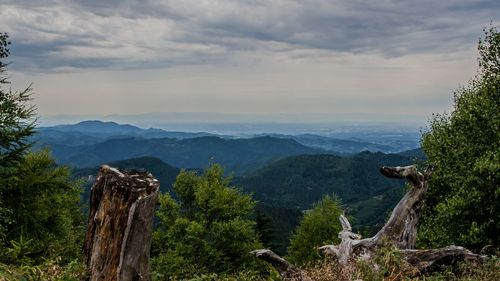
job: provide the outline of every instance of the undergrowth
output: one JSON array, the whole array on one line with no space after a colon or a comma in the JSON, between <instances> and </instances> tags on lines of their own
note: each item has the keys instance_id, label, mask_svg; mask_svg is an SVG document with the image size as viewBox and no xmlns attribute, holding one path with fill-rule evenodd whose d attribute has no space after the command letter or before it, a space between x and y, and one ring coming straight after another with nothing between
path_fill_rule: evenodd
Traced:
<instances>
[{"instance_id":1,"label":"undergrowth","mask_svg":"<svg viewBox=\"0 0 500 281\"><path fill-rule=\"evenodd\" d=\"M500 258L491 255L484 263L463 262L449 267L445 270L431 275L419 275L417 270L402 260L398 251L390 249L383 249L378 252L373 264L365 261L360 261L348 267L341 267L334 259L326 258L305 267L303 271L314 281L407 281L474 281L478 280L491 281L500 281ZM75 281L84 280L85 274L85 266L81 261L75 260L65 265L60 264L61 258L47 260L43 264L35 266L31 265L8 265L0 263L0 281ZM242 271L237 273L224 275L212 274L206 274L192 277L189 281L280 281L278 273L269 267L269 273L265 276L255 271ZM156 281L163 280L183 280L172 277L159 276L152 272L152 279Z\"/></svg>"}]
</instances>

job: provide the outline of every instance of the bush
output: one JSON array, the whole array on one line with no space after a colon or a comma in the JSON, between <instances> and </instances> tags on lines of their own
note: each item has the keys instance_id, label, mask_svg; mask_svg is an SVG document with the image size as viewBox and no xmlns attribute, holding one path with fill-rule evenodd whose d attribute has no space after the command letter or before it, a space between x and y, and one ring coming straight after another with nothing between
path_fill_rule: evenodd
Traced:
<instances>
[{"instance_id":1,"label":"bush","mask_svg":"<svg viewBox=\"0 0 500 281\"><path fill-rule=\"evenodd\" d=\"M153 270L157 280L168 280L168 278L189 278L206 273L227 274L256 268L257 262L248 252L261 247L255 229L255 221L250 219L255 206L254 202L249 195L242 194L238 189L229 186L230 179L224 177L222 168L217 165L212 165L204 171L203 175L199 175L195 172L181 171L174 184L175 197L165 194L160 196L160 206L157 213L159 220L159 225L153 236Z\"/></svg>"},{"instance_id":2,"label":"bush","mask_svg":"<svg viewBox=\"0 0 500 281\"><path fill-rule=\"evenodd\" d=\"M304 265L320 258L317 247L327 244L339 243L338 233L342 230L338 219L341 213L340 203L338 199L326 195L308 211L304 215L298 227L292 236L288 251L289 259L293 262L299 265Z\"/></svg>"}]
</instances>

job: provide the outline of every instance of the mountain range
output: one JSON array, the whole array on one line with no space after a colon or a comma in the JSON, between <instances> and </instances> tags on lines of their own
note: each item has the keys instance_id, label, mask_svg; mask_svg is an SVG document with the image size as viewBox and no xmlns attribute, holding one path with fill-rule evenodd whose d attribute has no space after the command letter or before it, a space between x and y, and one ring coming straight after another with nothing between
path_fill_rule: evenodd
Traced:
<instances>
[{"instance_id":1,"label":"mountain range","mask_svg":"<svg viewBox=\"0 0 500 281\"><path fill-rule=\"evenodd\" d=\"M143 129L135 126L99 121L86 121L76 124L40 128L35 149L48 146L59 164L66 164L74 168L74 176L88 180L83 198L88 198L91 183L100 165L105 164L124 169L145 169L159 179L162 192L169 192L181 168L200 170L212 163L217 163L223 166L227 173L234 175L232 184L253 195L258 202L257 208L259 212L270 217L276 230L274 245L278 253L284 253L291 233L299 222L304 211L309 209L325 194L338 196L344 206L349 208L355 230L370 234L385 218L388 212L402 196L404 182L386 178L377 171L381 165L409 165L416 159L426 158L421 149L415 149L394 154L402 146L391 146L391 137L380 143L358 139L342 139L311 134L288 135L275 133L238 136L218 135L202 132L174 132L157 129Z\"/></svg>"},{"instance_id":2,"label":"mountain range","mask_svg":"<svg viewBox=\"0 0 500 281\"><path fill-rule=\"evenodd\" d=\"M135 126L99 121L86 121L71 125L62 125L40 128L36 137L36 148L49 147L52 151L58 163L79 167L90 167L111 161L147 156L156 157L176 167L189 168L203 168L211 161L219 163L225 167L228 172L233 172L240 174L254 170L266 163L288 156L304 154L325 154L350 155L364 151L391 153L399 151L397 147L360 140L334 138L310 134L289 135L275 134L261 134L242 137L235 136L219 135L203 132L175 132L152 128L144 129Z\"/></svg>"}]
</instances>

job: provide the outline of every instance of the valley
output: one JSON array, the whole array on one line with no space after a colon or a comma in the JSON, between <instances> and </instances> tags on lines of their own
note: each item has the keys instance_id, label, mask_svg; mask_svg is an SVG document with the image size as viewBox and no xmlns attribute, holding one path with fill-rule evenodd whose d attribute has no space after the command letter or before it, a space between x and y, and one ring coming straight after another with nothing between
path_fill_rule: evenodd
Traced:
<instances>
[{"instance_id":1,"label":"valley","mask_svg":"<svg viewBox=\"0 0 500 281\"><path fill-rule=\"evenodd\" d=\"M285 253L291 234L297 225L304 211L309 210L324 194L339 197L344 207L349 207L355 229L365 234L371 234L385 218L388 212L397 202L404 192L403 182L386 179L377 171L381 165L407 165L425 157L419 148L395 153L399 148L358 139L340 139L310 134L289 135L281 134L259 134L242 136L220 135L204 132L175 132L158 129L143 129L130 125L123 125L112 122L85 121L77 124L40 128L35 149L50 148L58 164L73 166L73 176L86 180L83 201L88 201L90 187L100 165L105 164L124 169L143 169L151 172L160 182L160 191L170 193L172 184L181 168L200 171L211 163L217 163L223 167L227 175L233 175L232 185L252 195L258 202L257 213L270 218L273 237L270 242L280 254Z\"/></svg>"}]
</instances>

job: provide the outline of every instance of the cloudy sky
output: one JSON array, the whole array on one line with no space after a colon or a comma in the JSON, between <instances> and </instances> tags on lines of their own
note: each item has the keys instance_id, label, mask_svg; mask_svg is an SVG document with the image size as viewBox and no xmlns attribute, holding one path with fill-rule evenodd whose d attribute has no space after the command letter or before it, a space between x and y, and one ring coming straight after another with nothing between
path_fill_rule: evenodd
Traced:
<instances>
[{"instance_id":1,"label":"cloudy sky","mask_svg":"<svg viewBox=\"0 0 500 281\"><path fill-rule=\"evenodd\" d=\"M369 119L382 115L424 118L434 112L442 112L451 108L453 90L466 83L476 72L476 45L483 28L500 21L500 1L463 0L459 1L421 1L245 0L212 1L204 0L152 1L85 0L64 1L48 0L0 0L0 31L8 32L12 40L9 73L15 89L33 82L38 110L41 115L70 114L102 115L115 114L138 114L154 112L206 112L260 114L361 114Z\"/></svg>"}]
</instances>

